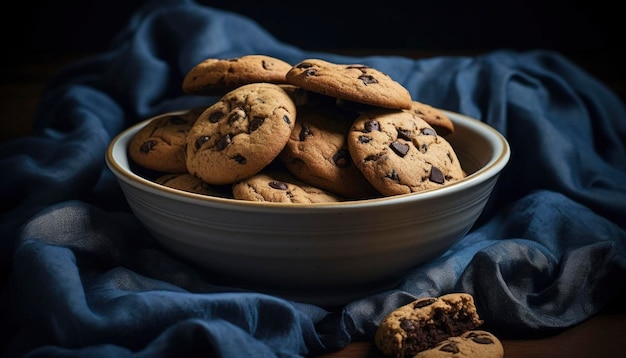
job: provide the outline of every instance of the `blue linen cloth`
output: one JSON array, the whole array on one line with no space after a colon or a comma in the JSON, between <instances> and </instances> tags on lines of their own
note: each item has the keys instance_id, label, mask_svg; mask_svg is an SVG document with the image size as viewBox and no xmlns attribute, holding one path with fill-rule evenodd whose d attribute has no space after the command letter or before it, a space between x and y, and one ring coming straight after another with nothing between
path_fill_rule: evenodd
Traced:
<instances>
[{"instance_id":1,"label":"blue linen cloth","mask_svg":"<svg viewBox=\"0 0 626 358\"><path fill-rule=\"evenodd\" d=\"M624 104L606 86L561 55L550 51L496 51L475 57L439 57L418 60L394 56L347 57L329 53L308 52L278 41L250 19L188 1L152 1L139 10L105 53L78 62L60 72L47 88L35 119L35 134L0 145L0 175L1 215L0 259L2 292L0 333L4 356L53 357L180 357L204 351L207 356L297 357L329 352L355 341L371 341L378 324L389 311L418 297L462 291L474 294L485 327L501 337L544 337L576 325L596 313L626 289L626 111ZM367 64L388 74L408 89L414 99L483 120L507 137L513 154L478 222L466 236L440 257L410 270L396 289L361 298L342 307L320 307L220 285L219 280L165 253L131 213L113 175L105 165L104 155L111 138L135 123L161 112L206 104L207 98L182 94L181 83L186 72L206 57L228 58L248 54L267 54L294 63L313 56L335 62Z\"/></svg>"}]
</instances>

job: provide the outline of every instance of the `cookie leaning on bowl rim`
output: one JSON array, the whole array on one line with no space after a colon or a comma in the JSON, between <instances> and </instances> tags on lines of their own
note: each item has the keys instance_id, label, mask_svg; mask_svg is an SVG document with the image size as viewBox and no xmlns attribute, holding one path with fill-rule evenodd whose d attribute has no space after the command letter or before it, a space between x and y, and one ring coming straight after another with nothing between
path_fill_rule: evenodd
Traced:
<instances>
[{"instance_id":1,"label":"cookie leaning on bowl rim","mask_svg":"<svg viewBox=\"0 0 626 358\"><path fill-rule=\"evenodd\" d=\"M440 188L465 177L465 173L451 144L436 132L428 123L411 111L398 111L382 109L375 109L360 114L354 122L347 136L348 149L354 162L369 182L382 194L387 196L411 193Z\"/></svg>"},{"instance_id":2,"label":"cookie leaning on bowl rim","mask_svg":"<svg viewBox=\"0 0 626 358\"><path fill-rule=\"evenodd\" d=\"M374 68L361 64L339 64L319 59L306 59L295 65L287 72L286 77L287 82L313 92L336 98L374 106L392 109L411 109L412 101L410 94L406 88L386 74Z\"/></svg>"},{"instance_id":3,"label":"cookie leaning on bowl rim","mask_svg":"<svg viewBox=\"0 0 626 358\"><path fill-rule=\"evenodd\" d=\"M197 118L207 107L200 107L177 113L166 113L153 118L130 139L128 147L128 156L135 163L143 168L166 173L183 173L187 172L185 153L185 149L187 134L195 122Z\"/></svg>"}]
</instances>

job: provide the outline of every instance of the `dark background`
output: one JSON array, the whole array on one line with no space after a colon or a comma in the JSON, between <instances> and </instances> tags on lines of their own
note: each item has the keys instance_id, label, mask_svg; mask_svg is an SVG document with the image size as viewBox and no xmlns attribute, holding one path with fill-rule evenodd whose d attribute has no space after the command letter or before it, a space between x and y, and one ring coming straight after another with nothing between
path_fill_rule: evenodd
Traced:
<instances>
[{"instance_id":1,"label":"dark background","mask_svg":"<svg viewBox=\"0 0 626 358\"><path fill-rule=\"evenodd\" d=\"M498 49L530 50L535 49L548 49L560 52L608 85L622 98L626 98L625 54L624 17L616 2L610 5L607 1L477 0L384 1L373 2L335 1L257 1L197 0L198 3L238 13L251 18L281 41L308 50L324 51L354 55L378 55L397 54L413 57L425 57L443 55L476 55ZM142 0L25 0L3 6L0 16L0 38L4 51L1 57L3 83L15 83L33 78L40 67L59 68L77 57L105 51L113 38L128 22L134 11L147 1Z\"/></svg>"},{"instance_id":2,"label":"dark background","mask_svg":"<svg viewBox=\"0 0 626 358\"><path fill-rule=\"evenodd\" d=\"M374 50L401 49L437 51L487 51L498 48L525 49L545 48L568 53L586 53L601 56L615 52L624 45L623 36L624 19L616 4L611 6L599 1L576 2L568 1L513 0L491 1L478 0L400 1L361 2L289 1L219 1L199 0L200 3L240 13L255 20L281 41L309 50L328 49L369 49ZM141 0L42 0L16 2L2 11L2 40L5 45L5 61L22 57L102 51L111 39L127 22L134 10L145 2Z\"/></svg>"}]
</instances>

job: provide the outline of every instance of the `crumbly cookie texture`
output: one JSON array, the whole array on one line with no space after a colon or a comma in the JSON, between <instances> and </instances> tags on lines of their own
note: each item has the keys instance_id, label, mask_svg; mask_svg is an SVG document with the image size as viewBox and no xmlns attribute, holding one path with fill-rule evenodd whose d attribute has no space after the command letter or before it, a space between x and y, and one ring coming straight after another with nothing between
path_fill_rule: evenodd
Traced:
<instances>
[{"instance_id":1,"label":"crumbly cookie texture","mask_svg":"<svg viewBox=\"0 0 626 358\"><path fill-rule=\"evenodd\" d=\"M413 101L411 111L416 114L434 128L438 134L442 136L447 136L455 131L454 124L450 118L441 110L428 104L416 101Z\"/></svg>"},{"instance_id":2,"label":"crumbly cookie texture","mask_svg":"<svg viewBox=\"0 0 626 358\"><path fill-rule=\"evenodd\" d=\"M409 91L399 83L394 80L388 75L374 68L361 64L338 64L319 59L307 59L295 65L287 72L286 77L287 82L313 92L340 99L384 108L399 109L411 109L412 101Z\"/></svg>"},{"instance_id":3,"label":"crumbly cookie texture","mask_svg":"<svg viewBox=\"0 0 626 358\"><path fill-rule=\"evenodd\" d=\"M381 323L375 335L375 345L386 355L399 358L412 356L422 351L432 348L448 338L461 335L467 331L475 329L483 323L476 310L473 297L466 293L452 293L436 297L420 298L391 312Z\"/></svg>"},{"instance_id":4,"label":"crumbly cookie texture","mask_svg":"<svg viewBox=\"0 0 626 358\"><path fill-rule=\"evenodd\" d=\"M259 173L234 184L232 189L234 197L241 200L264 202L291 203L315 203L338 202L343 200L343 198L319 188L310 185L297 179L288 172L275 170L265 170Z\"/></svg>"},{"instance_id":5,"label":"crumbly cookie texture","mask_svg":"<svg viewBox=\"0 0 626 358\"><path fill-rule=\"evenodd\" d=\"M496 336L489 332L481 330L470 330L458 336L449 338L441 342L433 348L419 352L412 358L504 358L504 349L502 343Z\"/></svg>"},{"instance_id":6,"label":"crumbly cookie texture","mask_svg":"<svg viewBox=\"0 0 626 358\"><path fill-rule=\"evenodd\" d=\"M183 92L192 94L207 95L222 95L236 88L247 84L261 82L279 84L287 83L285 77L287 72L291 69L292 65L281 59L266 55L258 54L252 54L233 58L208 58L197 64L192 69L188 71L183 80L182 87Z\"/></svg>"},{"instance_id":7,"label":"crumbly cookie texture","mask_svg":"<svg viewBox=\"0 0 626 358\"><path fill-rule=\"evenodd\" d=\"M336 108L306 105L298 107L298 117L288 142L279 156L280 160L289 171L296 177L312 185L350 199L359 199L377 197L381 196L367 180L353 162L347 146L346 136L355 117L356 113Z\"/></svg>"},{"instance_id":8,"label":"crumbly cookie texture","mask_svg":"<svg viewBox=\"0 0 626 358\"><path fill-rule=\"evenodd\" d=\"M223 96L219 101L209 107L200 115L187 135L186 163L188 172L210 184L231 184L257 173L275 159L287 143L296 119L296 107L290 96L278 85L266 83L254 83L239 87Z\"/></svg>"},{"instance_id":9,"label":"crumbly cookie texture","mask_svg":"<svg viewBox=\"0 0 626 358\"><path fill-rule=\"evenodd\" d=\"M128 155L132 161L144 168L157 171L169 173L183 173L187 172L185 153L185 149L187 134L195 122L198 116L206 108L198 108L186 111L168 113L156 117L136 133L130 141L128 147Z\"/></svg>"},{"instance_id":10,"label":"crumbly cookie texture","mask_svg":"<svg viewBox=\"0 0 626 358\"><path fill-rule=\"evenodd\" d=\"M464 178L465 174L454 150L451 145L420 117L410 111L398 111L375 109L363 113L355 120L347 137L348 147L352 158L363 174L378 191L386 196L418 192L438 188Z\"/></svg>"}]
</instances>

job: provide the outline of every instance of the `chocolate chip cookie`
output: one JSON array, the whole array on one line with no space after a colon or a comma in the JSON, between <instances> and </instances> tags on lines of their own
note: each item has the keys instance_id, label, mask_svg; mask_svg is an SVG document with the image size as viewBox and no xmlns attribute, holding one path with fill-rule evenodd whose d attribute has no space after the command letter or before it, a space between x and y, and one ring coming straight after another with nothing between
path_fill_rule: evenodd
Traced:
<instances>
[{"instance_id":1,"label":"chocolate chip cookie","mask_svg":"<svg viewBox=\"0 0 626 358\"><path fill-rule=\"evenodd\" d=\"M186 164L189 172L210 184L231 184L257 173L275 159L285 146L293 129L296 116L296 107L290 96L278 85L266 83L251 83L237 88L226 94L203 112L199 116L187 135Z\"/></svg>"},{"instance_id":2,"label":"chocolate chip cookie","mask_svg":"<svg viewBox=\"0 0 626 358\"><path fill-rule=\"evenodd\" d=\"M376 197L380 195L367 180L353 162L347 146L346 136L357 114L353 112L331 107L325 108L317 106L300 106L298 110L298 117L290 137L279 157L284 166L297 178L312 185L350 199L359 199Z\"/></svg>"},{"instance_id":3,"label":"chocolate chip cookie","mask_svg":"<svg viewBox=\"0 0 626 358\"><path fill-rule=\"evenodd\" d=\"M183 173L187 172L185 153L185 149L187 134L195 122L198 116L206 108L199 108L186 111L166 113L155 117L145 126L136 133L130 141L128 147L128 157L138 165L146 169L169 173Z\"/></svg>"},{"instance_id":4,"label":"chocolate chip cookie","mask_svg":"<svg viewBox=\"0 0 626 358\"><path fill-rule=\"evenodd\" d=\"M222 95L236 88L246 84L261 82L272 83L277 84L286 83L285 75L291 69L292 65L280 59L265 55L257 54L252 54L239 57L226 59L222 58L212 58L206 59L199 63L186 73L182 84L182 88L185 93L205 95Z\"/></svg>"},{"instance_id":5,"label":"chocolate chip cookie","mask_svg":"<svg viewBox=\"0 0 626 358\"><path fill-rule=\"evenodd\" d=\"M441 342L433 348L422 351L413 356L413 358L453 358L457 357L462 358L504 358L504 349L501 342L496 336L489 332L481 330L471 330L464 333L459 336L451 337Z\"/></svg>"},{"instance_id":6,"label":"chocolate chip cookie","mask_svg":"<svg viewBox=\"0 0 626 358\"><path fill-rule=\"evenodd\" d=\"M299 180L288 172L276 170L265 170L232 185L232 191L235 199L262 202L291 203L315 203L338 202L343 200L341 197L308 184Z\"/></svg>"},{"instance_id":7,"label":"chocolate chip cookie","mask_svg":"<svg viewBox=\"0 0 626 358\"><path fill-rule=\"evenodd\" d=\"M427 123L413 112L377 109L362 113L354 122L347 136L348 148L355 163L369 182L381 193L388 196L402 194L420 192L431 189L436 189L464 178L465 174L452 146Z\"/></svg>"},{"instance_id":8,"label":"chocolate chip cookie","mask_svg":"<svg viewBox=\"0 0 626 358\"><path fill-rule=\"evenodd\" d=\"M381 323L375 334L375 346L386 355L396 357L411 357L420 352L432 348L441 342L451 337L458 336L483 324L476 310L473 296L467 293L453 293L435 297L420 298L391 312Z\"/></svg>"},{"instance_id":9,"label":"chocolate chip cookie","mask_svg":"<svg viewBox=\"0 0 626 358\"><path fill-rule=\"evenodd\" d=\"M395 109L410 109L412 105L412 99L407 89L386 74L378 70L362 64L338 64L319 59L307 59L295 65L287 72L286 77L287 82L313 92L336 98L379 107Z\"/></svg>"}]
</instances>

